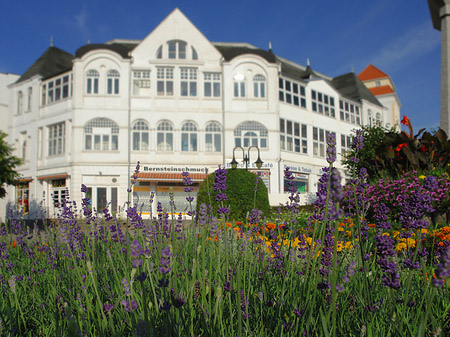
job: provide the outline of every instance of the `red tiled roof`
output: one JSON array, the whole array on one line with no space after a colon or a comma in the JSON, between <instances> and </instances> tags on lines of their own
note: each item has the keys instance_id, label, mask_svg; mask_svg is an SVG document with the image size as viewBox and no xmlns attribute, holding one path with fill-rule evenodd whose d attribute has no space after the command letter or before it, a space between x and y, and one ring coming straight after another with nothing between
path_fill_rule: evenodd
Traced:
<instances>
[{"instance_id":1,"label":"red tiled roof","mask_svg":"<svg viewBox=\"0 0 450 337\"><path fill-rule=\"evenodd\" d=\"M362 71L358 76L359 79L364 82L365 81L383 78L389 77L389 75L388 75L377 68L371 64Z\"/></svg>"},{"instance_id":2,"label":"red tiled roof","mask_svg":"<svg viewBox=\"0 0 450 337\"><path fill-rule=\"evenodd\" d=\"M51 175L41 176L37 178L39 181L44 180L60 179L67 178L68 176L68 174L64 174L66 173L62 174L55 174Z\"/></svg>"},{"instance_id":3,"label":"red tiled roof","mask_svg":"<svg viewBox=\"0 0 450 337\"><path fill-rule=\"evenodd\" d=\"M159 181L182 181L183 177L181 173L160 173L150 172L152 173L145 172L141 172L139 173L138 174L138 180L140 181L144 180ZM191 180L196 181L201 181L205 179L207 175L204 173L191 173L190 176Z\"/></svg>"},{"instance_id":4,"label":"red tiled roof","mask_svg":"<svg viewBox=\"0 0 450 337\"><path fill-rule=\"evenodd\" d=\"M379 86L377 87L373 87L369 88L369 89L375 97L376 96L382 95L395 93L395 91L389 86Z\"/></svg>"}]
</instances>

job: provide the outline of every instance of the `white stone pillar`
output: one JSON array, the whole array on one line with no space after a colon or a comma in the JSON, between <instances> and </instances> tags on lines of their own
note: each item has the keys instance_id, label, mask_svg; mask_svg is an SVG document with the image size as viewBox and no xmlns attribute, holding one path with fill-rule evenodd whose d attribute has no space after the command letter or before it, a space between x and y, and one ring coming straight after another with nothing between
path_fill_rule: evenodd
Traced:
<instances>
[{"instance_id":1,"label":"white stone pillar","mask_svg":"<svg viewBox=\"0 0 450 337\"><path fill-rule=\"evenodd\" d=\"M441 105L440 128L445 131L448 137L450 137L450 39L450 5L447 4L440 8L441 28Z\"/></svg>"}]
</instances>

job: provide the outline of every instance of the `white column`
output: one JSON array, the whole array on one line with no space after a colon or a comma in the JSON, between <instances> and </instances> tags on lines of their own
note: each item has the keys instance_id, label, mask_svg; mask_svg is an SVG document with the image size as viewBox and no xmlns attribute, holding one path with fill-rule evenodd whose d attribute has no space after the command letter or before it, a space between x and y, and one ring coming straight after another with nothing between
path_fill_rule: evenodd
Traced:
<instances>
[{"instance_id":1,"label":"white column","mask_svg":"<svg viewBox=\"0 0 450 337\"><path fill-rule=\"evenodd\" d=\"M446 5L440 8L441 28L441 106L440 127L450 138L450 71L450 9L450 5Z\"/></svg>"}]
</instances>

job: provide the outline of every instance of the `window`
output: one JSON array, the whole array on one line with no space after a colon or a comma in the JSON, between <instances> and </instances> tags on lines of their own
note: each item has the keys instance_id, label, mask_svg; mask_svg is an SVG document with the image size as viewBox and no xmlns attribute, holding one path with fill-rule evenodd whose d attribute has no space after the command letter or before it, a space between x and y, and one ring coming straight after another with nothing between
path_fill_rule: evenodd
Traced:
<instances>
[{"instance_id":1,"label":"window","mask_svg":"<svg viewBox=\"0 0 450 337\"><path fill-rule=\"evenodd\" d=\"M306 193L309 191L308 184L309 176L305 174L294 172L292 172L292 176L293 178L292 180L286 179L284 179L284 192L287 193L289 192L289 188L293 183L293 185L297 192L302 193Z\"/></svg>"},{"instance_id":2,"label":"window","mask_svg":"<svg viewBox=\"0 0 450 337\"><path fill-rule=\"evenodd\" d=\"M56 180L52 180L52 190L51 190L53 202L53 206L56 208L62 207L64 201L66 197L66 179L54 179Z\"/></svg>"},{"instance_id":3,"label":"window","mask_svg":"<svg viewBox=\"0 0 450 337\"><path fill-rule=\"evenodd\" d=\"M371 110L369 108L368 111L368 124L370 127L373 126L373 115Z\"/></svg>"},{"instance_id":4,"label":"window","mask_svg":"<svg viewBox=\"0 0 450 337\"><path fill-rule=\"evenodd\" d=\"M107 74L107 94L119 94L119 81L120 75L118 71L114 70L110 70Z\"/></svg>"},{"instance_id":5,"label":"window","mask_svg":"<svg viewBox=\"0 0 450 337\"><path fill-rule=\"evenodd\" d=\"M84 128L85 136L85 150L104 151L114 151L118 150L118 142L119 128L117 124L111 120L106 118L95 118L87 123Z\"/></svg>"},{"instance_id":6,"label":"window","mask_svg":"<svg viewBox=\"0 0 450 337\"><path fill-rule=\"evenodd\" d=\"M169 59L186 59L186 42L178 40L168 41L168 53Z\"/></svg>"},{"instance_id":7,"label":"window","mask_svg":"<svg viewBox=\"0 0 450 337\"><path fill-rule=\"evenodd\" d=\"M268 133L266 128L260 123L251 121L247 121L242 123L238 125L234 131L235 141L235 146L240 146L244 147L257 146L262 149L266 149L268 146Z\"/></svg>"},{"instance_id":8,"label":"window","mask_svg":"<svg viewBox=\"0 0 450 337\"><path fill-rule=\"evenodd\" d=\"M192 122L187 122L182 125L181 132L181 150L184 151L188 151L193 152L197 151L197 129L196 125Z\"/></svg>"},{"instance_id":9,"label":"window","mask_svg":"<svg viewBox=\"0 0 450 337\"><path fill-rule=\"evenodd\" d=\"M221 74L219 73L204 73L204 96L207 97L220 97L221 95Z\"/></svg>"},{"instance_id":10,"label":"window","mask_svg":"<svg viewBox=\"0 0 450 337\"><path fill-rule=\"evenodd\" d=\"M173 68L157 68L157 94L161 96L172 96L173 94Z\"/></svg>"},{"instance_id":11,"label":"window","mask_svg":"<svg viewBox=\"0 0 450 337\"><path fill-rule=\"evenodd\" d=\"M311 90L312 106L312 110L315 112L328 116L335 118L335 105L334 98L330 96L314 90Z\"/></svg>"},{"instance_id":12,"label":"window","mask_svg":"<svg viewBox=\"0 0 450 337\"><path fill-rule=\"evenodd\" d=\"M28 88L27 103L27 111L31 111L32 107L32 88L30 87Z\"/></svg>"},{"instance_id":13,"label":"window","mask_svg":"<svg viewBox=\"0 0 450 337\"><path fill-rule=\"evenodd\" d=\"M381 86L381 82L379 81L375 81L375 86L377 87Z\"/></svg>"},{"instance_id":14,"label":"window","mask_svg":"<svg viewBox=\"0 0 450 337\"><path fill-rule=\"evenodd\" d=\"M25 139L22 143L22 160L25 161L27 160L27 142Z\"/></svg>"},{"instance_id":15,"label":"window","mask_svg":"<svg viewBox=\"0 0 450 337\"><path fill-rule=\"evenodd\" d=\"M133 150L136 151L148 151L149 149L149 128L147 122L146 122L142 120L137 120L133 125Z\"/></svg>"},{"instance_id":16,"label":"window","mask_svg":"<svg viewBox=\"0 0 450 337\"><path fill-rule=\"evenodd\" d=\"M158 49L156 54L156 58L158 59L162 59L163 55L163 53L162 48L163 50L162 44Z\"/></svg>"},{"instance_id":17,"label":"window","mask_svg":"<svg viewBox=\"0 0 450 337\"><path fill-rule=\"evenodd\" d=\"M162 121L164 122L159 123L157 129L157 150L160 151L172 151L173 149L173 128L171 124L167 121Z\"/></svg>"},{"instance_id":18,"label":"window","mask_svg":"<svg viewBox=\"0 0 450 337\"><path fill-rule=\"evenodd\" d=\"M348 122L354 124L360 125L361 123L361 117L360 110L359 106L352 103L341 100L339 101L340 113L340 120Z\"/></svg>"},{"instance_id":19,"label":"window","mask_svg":"<svg viewBox=\"0 0 450 337\"><path fill-rule=\"evenodd\" d=\"M86 93L89 94L98 94L99 84L99 75L98 71L92 69L87 71L86 76Z\"/></svg>"},{"instance_id":20,"label":"window","mask_svg":"<svg viewBox=\"0 0 450 337\"><path fill-rule=\"evenodd\" d=\"M181 78L180 86L180 90L181 96L190 96L194 97L197 96L197 69L193 68L181 68L180 70L181 74L180 78Z\"/></svg>"},{"instance_id":21,"label":"window","mask_svg":"<svg viewBox=\"0 0 450 337\"><path fill-rule=\"evenodd\" d=\"M313 155L325 158L326 154L326 138L327 136L330 132L319 128L313 127ZM331 133L335 134L334 132Z\"/></svg>"},{"instance_id":22,"label":"window","mask_svg":"<svg viewBox=\"0 0 450 337\"><path fill-rule=\"evenodd\" d=\"M377 124L381 124L382 121L381 116L381 115L378 111L376 114L376 118Z\"/></svg>"},{"instance_id":23,"label":"window","mask_svg":"<svg viewBox=\"0 0 450 337\"><path fill-rule=\"evenodd\" d=\"M239 73L235 75L233 79L234 81L234 97L245 97L246 93L245 92L245 77L243 74Z\"/></svg>"},{"instance_id":24,"label":"window","mask_svg":"<svg viewBox=\"0 0 450 337\"><path fill-rule=\"evenodd\" d=\"M282 150L290 151L300 153L307 154L307 126L303 124L298 123L283 119L280 119L280 145Z\"/></svg>"},{"instance_id":25,"label":"window","mask_svg":"<svg viewBox=\"0 0 450 337\"><path fill-rule=\"evenodd\" d=\"M192 56L192 60L198 60L198 54L195 48L193 47L191 47Z\"/></svg>"},{"instance_id":26,"label":"window","mask_svg":"<svg viewBox=\"0 0 450 337\"><path fill-rule=\"evenodd\" d=\"M286 79L280 78L279 81L279 100L286 103L301 107L306 108L306 101L305 88L304 86Z\"/></svg>"},{"instance_id":27,"label":"window","mask_svg":"<svg viewBox=\"0 0 450 337\"><path fill-rule=\"evenodd\" d=\"M19 91L17 94L17 114L22 114L23 110L23 95L22 91Z\"/></svg>"},{"instance_id":28,"label":"window","mask_svg":"<svg viewBox=\"0 0 450 337\"><path fill-rule=\"evenodd\" d=\"M19 183L16 188L16 195L17 205L18 209L22 211L24 214L28 214L29 210L29 182L25 182L23 183Z\"/></svg>"},{"instance_id":29,"label":"window","mask_svg":"<svg viewBox=\"0 0 450 337\"><path fill-rule=\"evenodd\" d=\"M65 122L61 123L55 124L48 127L48 156L52 156L64 154L65 150Z\"/></svg>"},{"instance_id":30,"label":"window","mask_svg":"<svg viewBox=\"0 0 450 337\"><path fill-rule=\"evenodd\" d=\"M48 81L42 85L42 97L41 104L43 105L48 104L62 100L72 96L72 74L67 74Z\"/></svg>"},{"instance_id":31,"label":"window","mask_svg":"<svg viewBox=\"0 0 450 337\"><path fill-rule=\"evenodd\" d=\"M352 137L350 136L345 135L341 134L341 156L342 160L344 159L347 152L351 150L352 141Z\"/></svg>"},{"instance_id":32,"label":"window","mask_svg":"<svg viewBox=\"0 0 450 337\"><path fill-rule=\"evenodd\" d=\"M205 131L205 151L208 152L220 152L221 150L221 129L220 125L216 122L211 122L206 126Z\"/></svg>"},{"instance_id":33,"label":"window","mask_svg":"<svg viewBox=\"0 0 450 337\"><path fill-rule=\"evenodd\" d=\"M264 98L266 97L265 92L265 85L266 81L265 76L264 76L260 74L256 74L253 79L254 89L254 97L257 98Z\"/></svg>"},{"instance_id":34,"label":"window","mask_svg":"<svg viewBox=\"0 0 450 337\"><path fill-rule=\"evenodd\" d=\"M144 95L149 96L150 94L150 71L133 71L133 95L139 96L143 96Z\"/></svg>"}]
</instances>

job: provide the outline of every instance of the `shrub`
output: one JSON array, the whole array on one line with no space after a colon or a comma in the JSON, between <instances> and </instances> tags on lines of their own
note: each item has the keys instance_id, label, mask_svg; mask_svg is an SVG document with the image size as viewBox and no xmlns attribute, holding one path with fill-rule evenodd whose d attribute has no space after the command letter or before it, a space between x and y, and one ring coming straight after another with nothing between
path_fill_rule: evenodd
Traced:
<instances>
[{"instance_id":1,"label":"shrub","mask_svg":"<svg viewBox=\"0 0 450 337\"><path fill-rule=\"evenodd\" d=\"M254 174L248 171L240 169L234 170L227 170L226 179L226 188L225 193L227 196L228 200L224 201L224 205L230 209L229 218L235 220L246 220L249 213L255 208L261 210L266 217L270 212L270 208L267 188L261 179ZM218 192L213 190L216 172L209 175L200 185L198 194L197 205L197 212L202 204L211 204L213 211L216 212L222 206L216 199Z\"/></svg>"}]
</instances>

